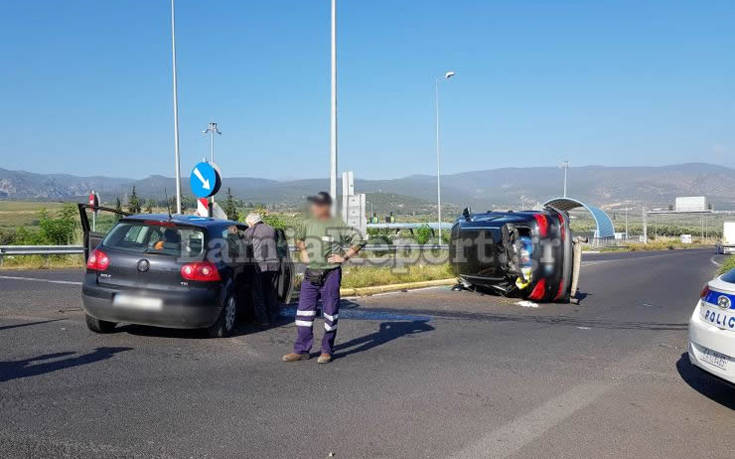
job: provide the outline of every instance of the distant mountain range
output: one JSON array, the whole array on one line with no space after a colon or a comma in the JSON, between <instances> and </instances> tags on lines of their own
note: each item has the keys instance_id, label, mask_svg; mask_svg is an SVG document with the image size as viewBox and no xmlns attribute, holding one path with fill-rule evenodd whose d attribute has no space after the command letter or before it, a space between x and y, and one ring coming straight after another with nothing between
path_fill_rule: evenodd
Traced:
<instances>
[{"instance_id":1,"label":"distant mountain range","mask_svg":"<svg viewBox=\"0 0 735 459\"><path fill-rule=\"evenodd\" d=\"M677 165L654 167L616 167L594 166L569 168L568 195L607 208L642 203L650 207L665 207L673 203L675 196L706 195L718 209L735 209L735 169L703 163L691 163ZM505 168L442 175L442 198L449 206L459 208L469 205L476 209L529 207L561 194L562 184L562 171L554 167L530 167L526 168ZM85 199L91 189L97 190L102 196L103 201L109 202L119 196L123 201L134 185L140 197L162 199L165 191L172 197L175 188L173 178L156 175L141 180L98 176L81 177L64 174L38 174L29 172L0 169L0 200L49 200L76 201ZM402 178L386 180L356 180L356 191L368 193L368 202L372 201L377 213L395 209L430 209L435 201L436 191L436 177L427 175L413 175ZM306 196L316 191L328 189L328 179L314 179L279 181L260 178L238 177L225 177L223 189L230 188L235 196L243 201L281 206L292 206L300 204ZM190 195L188 178L183 181L184 193Z\"/></svg>"}]
</instances>

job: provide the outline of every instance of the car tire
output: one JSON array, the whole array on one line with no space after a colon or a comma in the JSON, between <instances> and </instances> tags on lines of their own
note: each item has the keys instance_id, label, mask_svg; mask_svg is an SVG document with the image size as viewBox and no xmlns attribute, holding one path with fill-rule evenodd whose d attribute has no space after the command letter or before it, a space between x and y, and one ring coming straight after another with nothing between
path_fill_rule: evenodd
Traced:
<instances>
[{"instance_id":1,"label":"car tire","mask_svg":"<svg viewBox=\"0 0 735 459\"><path fill-rule=\"evenodd\" d=\"M96 333L109 333L113 332L117 324L114 322L105 321L97 319L87 314L85 318L86 324L89 329L90 330Z\"/></svg>"},{"instance_id":2,"label":"car tire","mask_svg":"<svg viewBox=\"0 0 735 459\"><path fill-rule=\"evenodd\" d=\"M214 324L207 328L207 333L210 338L221 338L230 336L234 330L237 319L238 306L236 299L233 295L229 295L225 301L221 312L218 318Z\"/></svg>"}]
</instances>

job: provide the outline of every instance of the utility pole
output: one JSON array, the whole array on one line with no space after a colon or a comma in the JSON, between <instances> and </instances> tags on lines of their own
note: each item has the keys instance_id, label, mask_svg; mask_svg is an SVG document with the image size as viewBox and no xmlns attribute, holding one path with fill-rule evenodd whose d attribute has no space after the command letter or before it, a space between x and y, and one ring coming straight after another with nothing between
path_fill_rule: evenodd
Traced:
<instances>
[{"instance_id":1,"label":"utility pole","mask_svg":"<svg viewBox=\"0 0 735 459\"><path fill-rule=\"evenodd\" d=\"M647 213L645 207L643 207L642 210L642 216L643 244L647 244L648 240L647 235Z\"/></svg>"},{"instance_id":2,"label":"utility pole","mask_svg":"<svg viewBox=\"0 0 735 459\"><path fill-rule=\"evenodd\" d=\"M563 197L566 198L567 196L567 174L569 165L569 161L563 161L561 165L564 171L563 178Z\"/></svg>"},{"instance_id":3,"label":"utility pole","mask_svg":"<svg viewBox=\"0 0 735 459\"><path fill-rule=\"evenodd\" d=\"M175 9L174 0L171 0L171 16L172 50L173 95L174 132L175 166L176 205L177 215L182 213L180 159L179 140L179 130L178 107L177 84L176 48L175 39Z\"/></svg>"},{"instance_id":4,"label":"utility pole","mask_svg":"<svg viewBox=\"0 0 735 459\"><path fill-rule=\"evenodd\" d=\"M705 228L704 221L704 214L701 218L701 238L703 242L705 235L704 226Z\"/></svg>"},{"instance_id":5,"label":"utility pole","mask_svg":"<svg viewBox=\"0 0 735 459\"><path fill-rule=\"evenodd\" d=\"M202 133L210 135L210 162L214 163L214 134L222 135L222 132L218 128L217 122L210 122L207 129L203 130Z\"/></svg>"},{"instance_id":6,"label":"utility pole","mask_svg":"<svg viewBox=\"0 0 735 459\"><path fill-rule=\"evenodd\" d=\"M337 89L337 61L336 42L337 38L336 29L336 21L337 17L336 10L336 0L332 0L331 3L331 102L330 125L330 194L333 200L332 209L332 216L336 215L337 185Z\"/></svg>"},{"instance_id":7,"label":"utility pole","mask_svg":"<svg viewBox=\"0 0 735 459\"><path fill-rule=\"evenodd\" d=\"M451 78L456 74L452 71L447 71L442 78L436 78L435 83L435 141L436 155L437 177L437 203L438 225L439 244L442 240L442 230L441 225L442 221L441 214L441 190L440 167L440 132L439 97L439 82L443 80L447 80Z\"/></svg>"},{"instance_id":8,"label":"utility pole","mask_svg":"<svg viewBox=\"0 0 735 459\"><path fill-rule=\"evenodd\" d=\"M628 222L628 210L629 210L626 206L625 211L625 239L626 241L629 239Z\"/></svg>"}]
</instances>

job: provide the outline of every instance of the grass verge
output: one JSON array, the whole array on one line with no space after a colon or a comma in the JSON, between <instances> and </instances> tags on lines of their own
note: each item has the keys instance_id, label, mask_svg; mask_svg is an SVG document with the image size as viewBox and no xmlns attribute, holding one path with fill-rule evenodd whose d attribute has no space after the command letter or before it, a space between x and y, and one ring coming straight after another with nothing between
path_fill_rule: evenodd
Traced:
<instances>
[{"instance_id":1,"label":"grass verge","mask_svg":"<svg viewBox=\"0 0 735 459\"><path fill-rule=\"evenodd\" d=\"M725 260L719 269L719 274L723 274L728 271L732 269L735 269L735 255L729 255Z\"/></svg>"},{"instance_id":2,"label":"grass verge","mask_svg":"<svg viewBox=\"0 0 735 459\"><path fill-rule=\"evenodd\" d=\"M708 248L713 246L713 243L709 242L701 243L697 242L690 244L683 244L677 239L672 239L670 240L660 240L650 241L646 244L638 242L628 242L625 246L617 247L608 247L600 248L599 251L604 252L627 252L650 251L676 250L687 249Z\"/></svg>"},{"instance_id":3,"label":"grass verge","mask_svg":"<svg viewBox=\"0 0 735 459\"><path fill-rule=\"evenodd\" d=\"M44 256L40 255L20 256L5 256L0 267L0 271L5 270L38 269L81 268L85 266L82 254L75 254L73 255L54 255Z\"/></svg>"},{"instance_id":4,"label":"grass verge","mask_svg":"<svg viewBox=\"0 0 735 459\"><path fill-rule=\"evenodd\" d=\"M361 266L349 266L344 268L343 275L342 287L349 288L355 288L425 281L445 279L454 277L451 268L449 264L431 265L418 264L407 266L398 271L389 267Z\"/></svg>"}]
</instances>

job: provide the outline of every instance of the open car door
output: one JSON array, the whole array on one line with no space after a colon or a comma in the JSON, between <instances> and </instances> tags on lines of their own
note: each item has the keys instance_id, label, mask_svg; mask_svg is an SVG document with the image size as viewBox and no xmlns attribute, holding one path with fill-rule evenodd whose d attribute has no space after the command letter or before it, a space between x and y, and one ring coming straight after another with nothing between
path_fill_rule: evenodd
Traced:
<instances>
[{"instance_id":1,"label":"open car door","mask_svg":"<svg viewBox=\"0 0 735 459\"><path fill-rule=\"evenodd\" d=\"M119 220L121 218L130 214L111 208L97 206L93 206L83 203L79 203L78 207L83 235L84 256L86 261L91 250L95 249L106 235Z\"/></svg>"},{"instance_id":2,"label":"open car door","mask_svg":"<svg viewBox=\"0 0 735 459\"><path fill-rule=\"evenodd\" d=\"M286 304L290 303L291 299L294 282L295 269L290 255L290 251L287 239L285 233L282 229L275 229L277 254L280 262L277 290L279 300L282 304Z\"/></svg>"}]
</instances>

